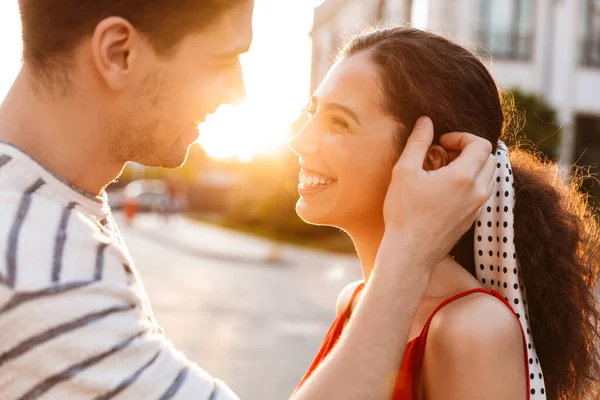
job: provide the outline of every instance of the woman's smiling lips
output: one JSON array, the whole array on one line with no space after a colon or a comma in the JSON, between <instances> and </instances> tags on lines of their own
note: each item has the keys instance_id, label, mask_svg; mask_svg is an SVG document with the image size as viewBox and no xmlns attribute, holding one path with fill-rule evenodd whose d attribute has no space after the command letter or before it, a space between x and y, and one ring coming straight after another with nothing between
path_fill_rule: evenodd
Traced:
<instances>
[{"instance_id":1,"label":"woman's smiling lips","mask_svg":"<svg viewBox=\"0 0 600 400\"><path fill-rule=\"evenodd\" d=\"M331 177L315 171L303 168L299 172L299 184L298 188L300 195L304 197L310 195L316 194L324 190L333 184L338 181Z\"/></svg>"}]
</instances>

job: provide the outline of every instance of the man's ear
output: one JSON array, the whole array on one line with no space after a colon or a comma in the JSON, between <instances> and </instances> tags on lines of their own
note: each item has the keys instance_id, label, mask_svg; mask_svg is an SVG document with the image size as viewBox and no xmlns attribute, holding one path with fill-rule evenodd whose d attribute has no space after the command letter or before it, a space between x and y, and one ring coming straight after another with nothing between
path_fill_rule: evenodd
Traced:
<instances>
[{"instance_id":1,"label":"man's ear","mask_svg":"<svg viewBox=\"0 0 600 400\"><path fill-rule=\"evenodd\" d=\"M441 146L433 144L428 150L424 163L423 168L427 171L431 171L436 170L445 166L449 164L449 156L447 150Z\"/></svg>"},{"instance_id":2,"label":"man's ear","mask_svg":"<svg viewBox=\"0 0 600 400\"><path fill-rule=\"evenodd\" d=\"M115 90L121 90L126 86L137 51L135 42L139 39L133 26L125 19L118 17L110 17L101 21L96 27L91 39L91 47L93 58L93 63L101 77L109 88Z\"/></svg>"}]
</instances>

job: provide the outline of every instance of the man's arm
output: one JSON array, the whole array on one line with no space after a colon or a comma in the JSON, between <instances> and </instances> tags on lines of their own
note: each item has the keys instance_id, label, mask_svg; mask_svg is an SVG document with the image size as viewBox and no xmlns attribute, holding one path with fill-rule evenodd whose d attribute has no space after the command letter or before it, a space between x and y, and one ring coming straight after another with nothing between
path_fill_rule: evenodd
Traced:
<instances>
[{"instance_id":1,"label":"man's arm","mask_svg":"<svg viewBox=\"0 0 600 400\"><path fill-rule=\"evenodd\" d=\"M384 207L386 230L378 252L374 270L362 298L340 340L328 357L294 395L292 400L381 399L388 400L391 396L404 353L412 320L426 288L431 270L451 249L472 224L492 190L492 180L495 162L491 153L492 147L486 140L464 133L453 133L442 137L441 144L452 153L461 153L448 166L432 172L423 171L423 164L426 153L433 140L433 124L429 118L422 118L418 122L394 171Z\"/></svg>"},{"instance_id":2,"label":"man's arm","mask_svg":"<svg viewBox=\"0 0 600 400\"><path fill-rule=\"evenodd\" d=\"M6 246L0 246L0 399L7 400L117 399L230 400L238 399L225 385L189 361L173 347L153 320L143 288L128 265L130 261L117 242L95 223L87 214L74 209L70 215L65 245L59 272L54 279L56 231L65 204L42 196L32 198L26 221L21 227L12 268L7 265ZM4 235L13 222L11 206L18 205L20 196L0 192L0 243L7 244ZM6 279L10 272L15 279Z\"/></svg>"},{"instance_id":3,"label":"man's arm","mask_svg":"<svg viewBox=\"0 0 600 400\"><path fill-rule=\"evenodd\" d=\"M225 384L214 378L180 354L149 319L141 304L142 299L125 283L90 281L58 284L33 292L12 292L5 286L0 287L0 298L4 299L0 313L0 399L91 399L106 400L116 398L139 399L165 399L234 400L238 399Z\"/></svg>"}]
</instances>

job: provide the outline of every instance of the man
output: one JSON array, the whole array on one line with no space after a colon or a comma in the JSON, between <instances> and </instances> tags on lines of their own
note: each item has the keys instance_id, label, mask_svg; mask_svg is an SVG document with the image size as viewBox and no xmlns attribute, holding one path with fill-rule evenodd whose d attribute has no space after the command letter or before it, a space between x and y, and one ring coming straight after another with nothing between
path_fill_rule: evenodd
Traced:
<instances>
[{"instance_id":1,"label":"man","mask_svg":"<svg viewBox=\"0 0 600 400\"><path fill-rule=\"evenodd\" d=\"M24 47L24 65L0 110L0 399L237 399L227 386L187 360L171 346L156 323L136 271L112 217L103 188L116 178L128 160L151 166L176 167L185 162L188 146L197 138L196 125L221 104L239 102L245 95L238 55L248 50L252 35L253 0L20 0ZM449 150L462 153L449 167L427 174L421 167L433 134L431 121L425 118L418 124L394 173L385 208L386 232L371 281L339 345L294 399L389 399L393 383L389 377L400 365L412 317L427 284L429 272L473 222L479 208L490 193L494 161L489 144L468 134L450 134L441 141ZM445 209L435 207L441 196L445 199ZM209 326L197 335L212 335Z\"/></svg>"}]
</instances>

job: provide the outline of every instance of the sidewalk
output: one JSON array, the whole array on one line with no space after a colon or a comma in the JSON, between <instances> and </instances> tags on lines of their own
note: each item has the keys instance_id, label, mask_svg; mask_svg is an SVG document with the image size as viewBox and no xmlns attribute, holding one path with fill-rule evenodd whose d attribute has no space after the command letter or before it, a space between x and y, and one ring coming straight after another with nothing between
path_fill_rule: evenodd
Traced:
<instances>
[{"instance_id":1,"label":"sidewalk","mask_svg":"<svg viewBox=\"0 0 600 400\"><path fill-rule=\"evenodd\" d=\"M141 235L184 252L224 261L230 261L248 264L289 266L290 265L323 265L323 262L347 265L351 264L353 269L359 266L356 255L335 253L323 250L278 242L203 222L195 221L179 215L172 216L167 223L159 214L141 214L136 217L131 228L127 226L121 215L116 214L117 221L122 230L134 230L136 234Z\"/></svg>"},{"instance_id":2,"label":"sidewalk","mask_svg":"<svg viewBox=\"0 0 600 400\"><path fill-rule=\"evenodd\" d=\"M247 264L266 264L281 265L286 264L282 252L285 246L275 242L220 227L191 220L183 216L171 216L167 222L162 216L154 214L139 214L134 220L133 225L129 227L117 217L119 225L122 230L134 229L137 233L188 253L192 253L201 256L226 261L232 261Z\"/></svg>"}]
</instances>

